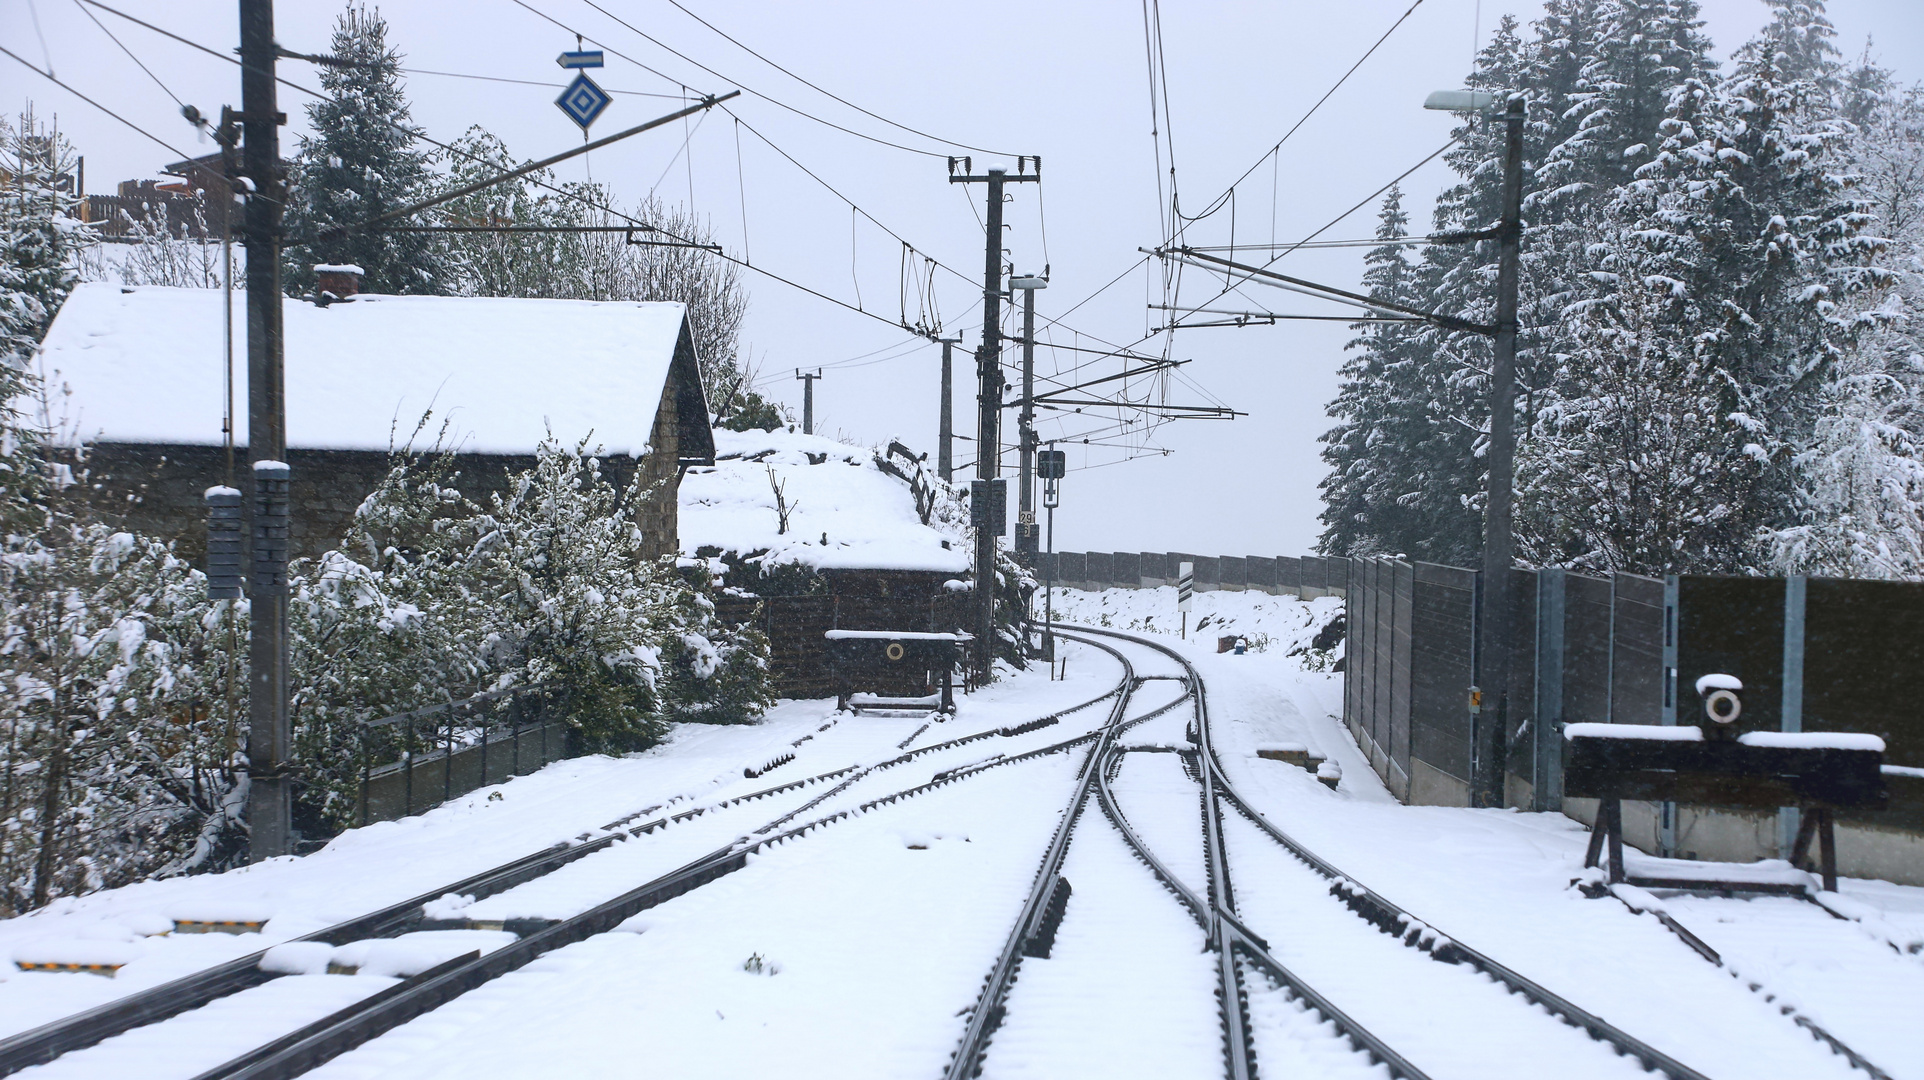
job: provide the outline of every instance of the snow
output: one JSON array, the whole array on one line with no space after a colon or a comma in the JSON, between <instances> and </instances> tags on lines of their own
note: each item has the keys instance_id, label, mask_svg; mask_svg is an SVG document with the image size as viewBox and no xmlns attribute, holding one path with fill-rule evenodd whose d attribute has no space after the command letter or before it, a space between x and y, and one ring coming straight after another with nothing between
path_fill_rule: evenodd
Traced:
<instances>
[{"instance_id":1,"label":"snow","mask_svg":"<svg viewBox=\"0 0 1924 1080\"><path fill-rule=\"evenodd\" d=\"M1292 596L1277 596L1255 591L1213 590L1193 593L1187 629L1191 639L1213 648L1217 638L1234 635L1246 638L1251 653L1273 652L1292 655L1307 651L1319 631L1344 611L1344 599L1327 596L1306 601ZM1177 639L1182 622L1173 585L1151 589L1112 589L1093 592L1056 587L1053 594L1053 615L1058 620ZM1042 617L1043 599L1039 590L1033 605L1037 619ZM1332 655L1342 655L1340 644Z\"/></svg>"},{"instance_id":2,"label":"snow","mask_svg":"<svg viewBox=\"0 0 1924 1080\"><path fill-rule=\"evenodd\" d=\"M431 440L445 418L461 450L527 454L549 433L566 443L591 436L611 454L638 454L648 441L684 316L682 304L364 295L324 309L293 298L283 302L288 444L297 448L379 450L407 441L425 411L436 414L422 438ZM77 287L49 328L39 363L54 383L71 386L73 437L120 442L220 445L224 390L223 296L219 290L89 284ZM247 364L236 361L236 400L246 400ZM245 341L245 305L234 305L235 340ZM236 443L247 442L247 416L244 408L236 415Z\"/></svg>"},{"instance_id":3,"label":"snow","mask_svg":"<svg viewBox=\"0 0 1924 1080\"><path fill-rule=\"evenodd\" d=\"M1598 723L1585 722L1566 724L1564 728L1564 738L1575 739L1580 737L1666 741L1702 742L1703 732L1697 726L1675 726Z\"/></svg>"},{"instance_id":4,"label":"snow","mask_svg":"<svg viewBox=\"0 0 1924 1080\"><path fill-rule=\"evenodd\" d=\"M366 273L361 266L351 264L314 264L311 269L317 273L341 273L362 274Z\"/></svg>"},{"instance_id":5,"label":"snow","mask_svg":"<svg viewBox=\"0 0 1924 1080\"><path fill-rule=\"evenodd\" d=\"M918 640L956 642L973 640L971 635L960 633L912 632L871 631L832 629L824 633L824 637L829 640Z\"/></svg>"},{"instance_id":6,"label":"snow","mask_svg":"<svg viewBox=\"0 0 1924 1080\"><path fill-rule=\"evenodd\" d=\"M1695 685L1697 693L1701 696L1713 689L1721 689L1735 691L1742 691L1743 685L1740 679L1732 675L1712 673L1704 675L1697 679Z\"/></svg>"},{"instance_id":7,"label":"snow","mask_svg":"<svg viewBox=\"0 0 1924 1080\"><path fill-rule=\"evenodd\" d=\"M909 485L879 469L873 450L819 436L783 431L738 433L715 430L717 464L689 469L680 484L679 527L682 552L690 556L707 547L737 558L755 555L762 566L797 565L817 570L884 569L963 573L970 568L968 545L959 531L951 533L922 523ZM790 512L788 530L783 533L770 471Z\"/></svg>"},{"instance_id":8,"label":"snow","mask_svg":"<svg viewBox=\"0 0 1924 1080\"><path fill-rule=\"evenodd\" d=\"M1838 732L1780 732L1759 731L1742 734L1737 738L1740 743L1748 746L1807 749L1835 749L1884 752L1887 746L1882 738L1871 734Z\"/></svg>"},{"instance_id":9,"label":"snow","mask_svg":"<svg viewBox=\"0 0 1924 1080\"><path fill-rule=\"evenodd\" d=\"M503 931L429 931L337 948L287 939L553 844L601 835L601 825L667 803L630 826L701 807L709 811L609 845L559 871L483 900L443 896L433 915L481 920L572 915L777 819L789 829L946 773L1061 742L1102 722L1105 704L1020 736L989 739L730 806L724 800L837 768L875 766L915 747L1003 727L1094 698L1119 675L1106 653L1066 640L1064 681L1037 668L964 696L950 721L834 714L831 701L784 701L758 726L676 728L667 744L640 755L569 760L412 818L351 831L314 856L103 892L0 923L0 950L112 946L129 959L115 979L0 970L0 1033L16 1031L210 964L270 947L262 965L287 977L22 1075L187 1078L437 962L511 941ZM628 919L619 929L553 952L318 1068L315 1078L601 1076L864 1078L940 1075L1073 789L1083 749L1009 764L847 817L751 855L746 868ZM1924 967L1907 943L1924 940L1924 889L1845 879L1824 909L1790 898L1712 899L1620 889L1624 904L1577 891L1588 831L1562 815L1397 805L1337 720L1342 681L1287 652L1340 605L1231 593L1203 593L1240 632L1269 634L1269 649L1238 656L1166 635L1203 674L1224 769L1237 788L1269 820L1439 933L1477 948L1708 1075L1777 1080L1844 1080L1853 1070L1766 1001L1789 1002L1897 1076L1924 1075L1924 1050L1906 1019L1924 999ZM1050 958L1025 960L984 1063L984 1077L1220 1075L1212 959L1189 912L1133 857L1093 802L1078 821L1063 869L1074 889ZM1502 1077L1630 1078L1640 1067L1464 966L1440 963L1372 927L1331 897L1329 883L1232 812L1223 825L1239 915L1281 961L1438 1080ZM1161 861L1193 889L1205 884L1196 788L1177 753L1133 752L1185 746L1189 707L1180 705L1126 733L1129 751L1112 783L1120 808ZM1246 972L1261 1071L1275 1075L1382 1077L1383 1071L1252 971ZM160 913L219 910L273 915L261 934L141 937ZM1684 870L1791 884L1812 878L1779 861L1732 868L1628 854L1631 872L1671 877ZM1254 754L1279 744L1327 757L1337 787ZM1181 698L1183 683L1164 677L1141 685L1128 714L1137 718ZM1721 952L1728 968L1714 967L1636 907L1672 917ZM1170 659L1124 645L1140 676L1179 675ZM747 780L740 770L794 753L774 776Z\"/></svg>"},{"instance_id":10,"label":"snow","mask_svg":"<svg viewBox=\"0 0 1924 1080\"><path fill-rule=\"evenodd\" d=\"M1880 737L1868 734L1836 732L1781 732L1757 731L1738 735L1739 744L1756 747L1857 750L1883 752L1886 744ZM1687 725L1672 726L1599 723L1573 723L1565 725L1564 734L1567 740L1581 737L1665 741L1701 742L1705 739L1700 727Z\"/></svg>"}]
</instances>

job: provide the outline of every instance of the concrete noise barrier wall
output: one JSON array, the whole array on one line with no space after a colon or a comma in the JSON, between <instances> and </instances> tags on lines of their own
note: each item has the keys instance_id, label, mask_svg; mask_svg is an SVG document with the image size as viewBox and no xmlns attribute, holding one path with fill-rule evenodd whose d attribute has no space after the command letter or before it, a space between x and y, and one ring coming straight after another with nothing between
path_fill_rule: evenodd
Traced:
<instances>
[{"instance_id":1,"label":"concrete noise barrier wall","mask_svg":"<svg viewBox=\"0 0 1924 1080\"><path fill-rule=\"evenodd\" d=\"M1084 590L1156 588L1175 585L1180 562L1193 563L1195 588L1200 591L1223 589L1258 591L1275 595L1292 595L1307 599L1325 595L1344 596L1349 572L1348 560L1313 556L1208 556L1182 552L1058 552L1037 554L1035 565L1036 576L1057 586Z\"/></svg>"},{"instance_id":2,"label":"concrete noise barrier wall","mask_svg":"<svg viewBox=\"0 0 1924 1080\"><path fill-rule=\"evenodd\" d=\"M1735 674L1744 683L1743 731L1868 732L1884 739L1891 806L1883 811L1838 811L1839 865L1844 874L1924 886L1924 714L1914 704L1924 698L1924 583L1683 575L1659 579L1619 573L1600 578L1550 568L1513 571L1512 660L1505 721L1505 802L1510 806L1594 821L1596 802L1561 795L1563 727L1578 722L1691 726L1701 719L1694 682L1705 673ZM1344 722L1391 792L1408 803L1468 806L1471 792L1478 573L1468 569L1382 558L1304 560L1301 596L1340 579L1346 600ZM1798 826L1796 809L1759 813L1675 804L1625 802L1625 839L1647 852L1677 858L1740 862L1788 857ZM1496 696L1485 686L1484 705L1493 709Z\"/></svg>"}]
</instances>

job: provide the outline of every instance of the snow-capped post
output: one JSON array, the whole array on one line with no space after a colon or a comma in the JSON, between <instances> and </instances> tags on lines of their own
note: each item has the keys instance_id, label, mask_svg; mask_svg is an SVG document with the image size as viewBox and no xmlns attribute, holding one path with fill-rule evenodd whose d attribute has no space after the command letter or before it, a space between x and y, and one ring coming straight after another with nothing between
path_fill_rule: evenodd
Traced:
<instances>
[{"instance_id":1,"label":"snow-capped post","mask_svg":"<svg viewBox=\"0 0 1924 1080\"><path fill-rule=\"evenodd\" d=\"M291 789L286 763L292 743L287 706L289 654L287 632L288 567L290 527L289 466L283 461L256 459L253 464L253 565L249 583L251 613L249 770L250 793L264 785L276 791L271 799L250 796L250 862L291 852ZM273 846L262 850L264 827ZM262 623L270 624L270 633L262 633Z\"/></svg>"},{"instance_id":2,"label":"snow-capped post","mask_svg":"<svg viewBox=\"0 0 1924 1080\"><path fill-rule=\"evenodd\" d=\"M208 509L208 524L206 570L209 598L216 600L235 600L241 598L243 582L241 567L242 492L232 487L217 486L207 489L204 496Z\"/></svg>"},{"instance_id":3,"label":"snow-capped post","mask_svg":"<svg viewBox=\"0 0 1924 1080\"><path fill-rule=\"evenodd\" d=\"M291 785L284 769L291 740L286 699L288 651L285 584L285 422L281 269L282 213L287 198L277 128L286 121L277 104L275 71L278 49L274 35L272 0L240 0L243 155L243 182L246 188L245 221L249 411L248 451L256 465L254 510L258 516L262 507L263 465L280 465L264 471L279 481L281 562L262 564L262 522L255 520L255 575L250 625L249 776L248 820L250 862L291 853ZM259 577L264 569L280 583L278 591Z\"/></svg>"},{"instance_id":4,"label":"snow-capped post","mask_svg":"<svg viewBox=\"0 0 1924 1080\"><path fill-rule=\"evenodd\" d=\"M985 241L984 311L981 342L977 352L979 384L978 397L977 476L980 481L992 481L999 475L1000 447L999 422L1003 382L1000 364L1000 310L1002 298L1003 188L1007 182L1040 182L1040 157L1018 157L1018 173L1011 177L1003 167L989 167L983 175L968 175L972 159L949 157L949 183L985 183L987 187ZM994 618L997 537L1002 531L999 525L995 531L976 529L975 598L977 602L975 666L981 682L986 682L992 674L995 631ZM1037 171L1030 175L1025 169L1033 161Z\"/></svg>"}]
</instances>

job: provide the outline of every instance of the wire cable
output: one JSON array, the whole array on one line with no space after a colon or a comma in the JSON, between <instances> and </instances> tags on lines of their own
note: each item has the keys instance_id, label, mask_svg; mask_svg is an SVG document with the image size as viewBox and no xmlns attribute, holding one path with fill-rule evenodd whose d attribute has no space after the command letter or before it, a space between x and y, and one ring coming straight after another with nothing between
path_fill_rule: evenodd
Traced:
<instances>
[{"instance_id":1,"label":"wire cable","mask_svg":"<svg viewBox=\"0 0 1924 1080\"><path fill-rule=\"evenodd\" d=\"M809 113L729 78L674 49L630 23L590 0L582 0L589 6L633 33L712 76L735 84L744 91L792 113L849 135L906 152L944 160L948 155L907 146L860 132ZM569 26L533 7L524 0L509 0L545 20L657 75L661 73L628 55Z\"/></svg>"},{"instance_id":2,"label":"wire cable","mask_svg":"<svg viewBox=\"0 0 1924 1080\"><path fill-rule=\"evenodd\" d=\"M1358 60L1347 70L1275 144L1228 187L1204 212L1186 221L1170 239L1172 243L1191 222L1207 217L1219 209L1232 191L1260 167L1262 161L1279 151L1283 144L1313 116L1422 4L1424 0L1415 0L1410 6Z\"/></svg>"},{"instance_id":3,"label":"wire cable","mask_svg":"<svg viewBox=\"0 0 1924 1080\"><path fill-rule=\"evenodd\" d=\"M406 67L396 69L405 73L550 88L566 88L568 84L466 73ZM608 94L685 100L687 95L661 92L650 92L603 88Z\"/></svg>"},{"instance_id":4,"label":"wire cable","mask_svg":"<svg viewBox=\"0 0 1924 1080\"><path fill-rule=\"evenodd\" d=\"M109 29L79 0L75 0L76 7L120 48L167 96L184 109L187 104L177 95Z\"/></svg>"},{"instance_id":5,"label":"wire cable","mask_svg":"<svg viewBox=\"0 0 1924 1080\"><path fill-rule=\"evenodd\" d=\"M899 123L856 104L825 89L772 60L746 45L689 9L678 0L668 0L672 5L694 20L744 51L800 83L837 102L897 129L943 144L978 153L1004 157L1017 156L1004 152L991 150L940 137Z\"/></svg>"},{"instance_id":6,"label":"wire cable","mask_svg":"<svg viewBox=\"0 0 1924 1080\"><path fill-rule=\"evenodd\" d=\"M51 71L43 70L1 45L0 52L55 84L95 108L184 160L192 157L162 139L84 94L65 82L55 77Z\"/></svg>"}]
</instances>

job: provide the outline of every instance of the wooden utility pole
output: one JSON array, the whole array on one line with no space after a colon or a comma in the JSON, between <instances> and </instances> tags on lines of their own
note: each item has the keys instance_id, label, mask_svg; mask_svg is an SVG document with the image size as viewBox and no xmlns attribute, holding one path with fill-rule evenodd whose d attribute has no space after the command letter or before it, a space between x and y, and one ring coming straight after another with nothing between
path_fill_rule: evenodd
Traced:
<instances>
[{"instance_id":1,"label":"wooden utility pole","mask_svg":"<svg viewBox=\"0 0 1924 1080\"><path fill-rule=\"evenodd\" d=\"M1503 807L1507 751L1508 689L1514 618L1512 506L1514 458L1515 360L1518 325L1524 107L1522 95L1511 95L1503 118L1506 128L1501 217L1498 228L1499 250L1496 321L1490 391L1490 439L1476 667L1481 699L1476 717L1473 804L1485 807Z\"/></svg>"},{"instance_id":2,"label":"wooden utility pole","mask_svg":"<svg viewBox=\"0 0 1924 1080\"><path fill-rule=\"evenodd\" d=\"M982 175L954 174L955 159L951 158L951 183L985 183L988 187L982 340L977 352L978 380L977 483L972 486L973 518L976 533L974 586L976 604L974 665L980 680L985 681L992 675L997 539L1007 527L1002 514L991 512L1005 504L994 496L999 484L999 422L1003 384L1000 360L1000 328L1002 289L1002 248L1004 184L1039 181L1039 160L1034 175L1022 171L1023 158L1017 175L1009 176L1005 168L991 167Z\"/></svg>"},{"instance_id":3,"label":"wooden utility pole","mask_svg":"<svg viewBox=\"0 0 1924 1080\"><path fill-rule=\"evenodd\" d=\"M251 461L253 572L250 577L249 772L248 818L251 862L293 853L289 757L287 595L288 479L285 432L281 266L282 217L287 188L278 145L278 128L286 119L278 110L275 77L276 53L272 0L239 0L242 78L242 175L245 198L244 230L248 374L248 455Z\"/></svg>"}]
</instances>

